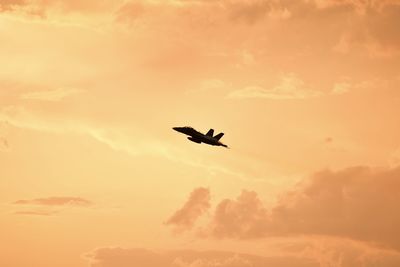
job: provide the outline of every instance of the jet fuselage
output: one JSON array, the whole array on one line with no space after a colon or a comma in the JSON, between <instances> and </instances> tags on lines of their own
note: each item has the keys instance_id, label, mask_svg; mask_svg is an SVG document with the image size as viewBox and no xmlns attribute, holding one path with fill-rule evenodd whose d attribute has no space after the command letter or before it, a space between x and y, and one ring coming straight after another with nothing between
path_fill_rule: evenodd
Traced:
<instances>
[{"instance_id":1,"label":"jet fuselage","mask_svg":"<svg viewBox=\"0 0 400 267\"><path fill-rule=\"evenodd\" d=\"M188 139L189 140L196 143L204 143L215 146L219 146L228 147L228 146L219 141L219 139L225 134L221 133L215 136L212 136L214 131L211 128L207 134L204 134L197 131L191 127L173 127L174 130L187 135L189 136Z\"/></svg>"}]
</instances>

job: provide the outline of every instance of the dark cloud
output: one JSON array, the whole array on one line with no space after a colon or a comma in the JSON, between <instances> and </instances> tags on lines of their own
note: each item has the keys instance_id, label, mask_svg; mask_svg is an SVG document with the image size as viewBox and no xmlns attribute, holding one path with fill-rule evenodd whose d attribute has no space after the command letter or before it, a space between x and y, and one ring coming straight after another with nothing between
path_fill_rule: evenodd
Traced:
<instances>
[{"instance_id":1,"label":"dark cloud","mask_svg":"<svg viewBox=\"0 0 400 267\"><path fill-rule=\"evenodd\" d=\"M176 231L182 231L190 229L194 226L195 221L202 215L210 208L210 194L209 189L205 188L197 188L190 194L189 198L182 208L178 210L167 220L166 224L176 227Z\"/></svg>"},{"instance_id":2,"label":"dark cloud","mask_svg":"<svg viewBox=\"0 0 400 267\"><path fill-rule=\"evenodd\" d=\"M52 206L87 206L92 205L92 202L88 200L82 198L76 197L50 197L48 198L40 198L29 200L19 200L13 203L13 204L22 205L33 205Z\"/></svg>"}]
</instances>

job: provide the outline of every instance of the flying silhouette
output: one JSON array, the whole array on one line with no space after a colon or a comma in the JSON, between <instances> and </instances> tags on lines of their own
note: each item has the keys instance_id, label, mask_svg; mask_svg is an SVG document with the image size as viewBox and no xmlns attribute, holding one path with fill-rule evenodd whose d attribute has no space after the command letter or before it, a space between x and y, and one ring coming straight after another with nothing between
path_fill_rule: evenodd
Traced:
<instances>
[{"instance_id":1,"label":"flying silhouette","mask_svg":"<svg viewBox=\"0 0 400 267\"><path fill-rule=\"evenodd\" d=\"M224 144L219 141L225 133L220 133L214 136L214 131L215 130L211 129L205 134L201 133L191 127L175 127L173 128L174 130L190 136L187 139L193 142L198 143L203 143L215 146L222 146L228 148L228 146Z\"/></svg>"}]
</instances>

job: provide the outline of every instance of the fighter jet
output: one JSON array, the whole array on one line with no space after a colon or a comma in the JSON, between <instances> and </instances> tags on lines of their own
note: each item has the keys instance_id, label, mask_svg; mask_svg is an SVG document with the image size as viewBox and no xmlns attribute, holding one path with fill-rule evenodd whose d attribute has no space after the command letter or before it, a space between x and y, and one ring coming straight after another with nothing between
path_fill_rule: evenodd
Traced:
<instances>
[{"instance_id":1,"label":"fighter jet","mask_svg":"<svg viewBox=\"0 0 400 267\"><path fill-rule=\"evenodd\" d=\"M204 143L215 146L222 146L228 148L228 146L224 144L219 141L225 133L220 133L214 136L213 137L214 132L213 128L209 130L205 136L204 134L199 132L191 127L185 127L175 127L173 128L174 130L190 136L187 139L193 142L198 143Z\"/></svg>"}]
</instances>

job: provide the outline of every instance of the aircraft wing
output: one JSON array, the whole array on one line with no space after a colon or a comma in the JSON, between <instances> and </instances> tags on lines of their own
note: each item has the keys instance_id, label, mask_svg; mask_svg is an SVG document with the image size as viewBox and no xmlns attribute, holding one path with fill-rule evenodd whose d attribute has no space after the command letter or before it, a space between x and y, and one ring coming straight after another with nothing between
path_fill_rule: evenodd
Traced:
<instances>
[{"instance_id":1,"label":"aircraft wing","mask_svg":"<svg viewBox=\"0 0 400 267\"><path fill-rule=\"evenodd\" d=\"M180 131L185 134L193 136L204 135L191 127L182 127Z\"/></svg>"}]
</instances>

